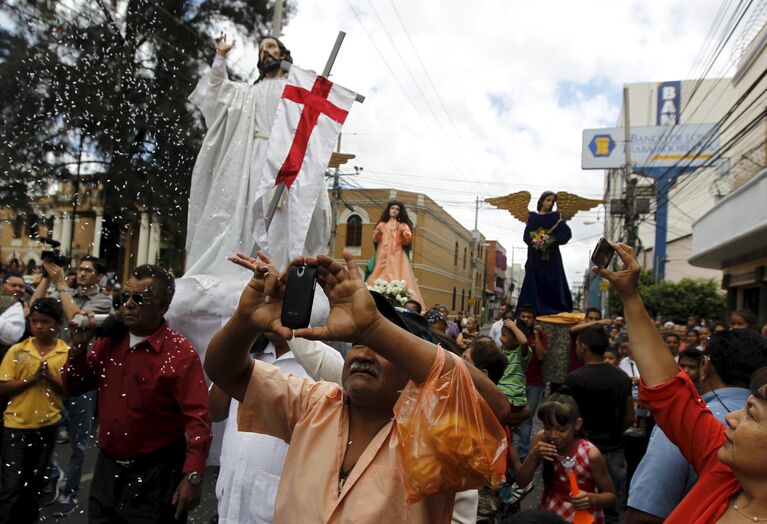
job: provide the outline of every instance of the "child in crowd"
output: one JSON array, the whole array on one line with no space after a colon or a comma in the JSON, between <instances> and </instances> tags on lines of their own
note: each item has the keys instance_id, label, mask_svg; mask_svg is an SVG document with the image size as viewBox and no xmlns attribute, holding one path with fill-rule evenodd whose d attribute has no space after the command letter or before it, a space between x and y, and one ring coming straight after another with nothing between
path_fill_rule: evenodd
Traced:
<instances>
[{"instance_id":1,"label":"child in crowd","mask_svg":"<svg viewBox=\"0 0 767 524\"><path fill-rule=\"evenodd\" d=\"M29 325L32 336L10 348L0 364L0 395L9 397L9 401L4 416L5 429L2 440L2 463L0 467L0 522L29 523L36 522L39 515L40 497L45 481L44 474L55 444L56 430L63 409L61 370L67 361L68 345L56 336L64 315L60 301L49 297L36 300L30 308Z\"/></svg>"},{"instance_id":2,"label":"child in crowd","mask_svg":"<svg viewBox=\"0 0 767 524\"><path fill-rule=\"evenodd\" d=\"M696 388L700 388L700 376L704 355L704 353L697 349L689 348L682 351L678 354L678 362L681 369L689 376Z\"/></svg>"},{"instance_id":3,"label":"child in crowd","mask_svg":"<svg viewBox=\"0 0 767 524\"><path fill-rule=\"evenodd\" d=\"M464 360L471 363L486 375L492 381L497 385L503 376L507 366L507 358L490 337L482 336L472 340L469 347L463 353ZM479 499L476 522L480 524L484 523L491 524L505 512L498 494L488 487L479 488ZM518 452L512 442L509 427L504 426L507 436L509 467L515 472L521 467L521 463Z\"/></svg>"},{"instance_id":4,"label":"child in crowd","mask_svg":"<svg viewBox=\"0 0 767 524\"><path fill-rule=\"evenodd\" d=\"M605 350L604 357L604 361L618 368L620 362L619 353L617 349L613 348L609 348Z\"/></svg>"},{"instance_id":5,"label":"child in crowd","mask_svg":"<svg viewBox=\"0 0 767 524\"><path fill-rule=\"evenodd\" d=\"M517 482L522 485L532 480L536 470L543 463L544 489L540 507L553 512L571 523L577 510L585 510L591 513L596 524L601 524L605 522L602 508L616 504L615 489L603 456L596 446L578 436L583 422L575 400L569 395L555 393L542 403L538 411L538 417L543 423L544 429L535 436L528 456L517 474ZM570 472L574 473L580 492L574 496L571 491L569 476Z\"/></svg>"},{"instance_id":6,"label":"child in crowd","mask_svg":"<svg viewBox=\"0 0 767 524\"><path fill-rule=\"evenodd\" d=\"M498 383L498 387L506 396L511 404L512 416L523 411L527 404L526 385L526 379L525 372L530 359L531 353L528 343L528 327L523 321L516 322L510 319L505 319L501 330L500 345L507 358L507 364L502 377Z\"/></svg>"}]
</instances>

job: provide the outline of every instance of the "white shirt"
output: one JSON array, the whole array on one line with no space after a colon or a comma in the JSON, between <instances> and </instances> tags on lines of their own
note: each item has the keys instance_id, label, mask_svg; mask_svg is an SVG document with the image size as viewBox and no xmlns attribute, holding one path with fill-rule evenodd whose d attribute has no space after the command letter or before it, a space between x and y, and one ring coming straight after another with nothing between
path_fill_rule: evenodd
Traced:
<instances>
[{"instance_id":1,"label":"white shirt","mask_svg":"<svg viewBox=\"0 0 767 524\"><path fill-rule=\"evenodd\" d=\"M502 335L503 320L499 320L494 322L491 327L489 331L488 336L494 340L499 347L501 343L500 341L501 333Z\"/></svg>"},{"instance_id":2,"label":"white shirt","mask_svg":"<svg viewBox=\"0 0 767 524\"><path fill-rule=\"evenodd\" d=\"M149 337L134 335L135 334L129 332L129 347L132 348L141 342L142 342L148 338Z\"/></svg>"},{"instance_id":3,"label":"white shirt","mask_svg":"<svg viewBox=\"0 0 767 524\"><path fill-rule=\"evenodd\" d=\"M333 348L319 341L314 341L301 338L293 338L287 342L295 359L313 380L321 380L336 383L342 386L342 375L344 360L340 353Z\"/></svg>"},{"instance_id":4,"label":"white shirt","mask_svg":"<svg viewBox=\"0 0 767 524\"><path fill-rule=\"evenodd\" d=\"M273 523L274 505L288 446L284 441L267 435L249 432L241 432L237 430L237 411L239 403L232 398L230 405L222 446L219 474L216 485L216 495L218 499L219 524L269 524ZM290 351L277 359L274 346L270 343L264 352L254 356L260 361L270 363L280 368L284 373L302 377L308 376Z\"/></svg>"},{"instance_id":5,"label":"white shirt","mask_svg":"<svg viewBox=\"0 0 767 524\"><path fill-rule=\"evenodd\" d=\"M629 357L626 357L621 360L619 364L619 368L625 372L629 377L634 378L639 378L639 370L634 360Z\"/></svg>"},{"instance_id":6,"label":"white shirt","mask_svg":"<svg viewBox=\"0 0 767 524\"><path fill-rule=\"evenodd\" d=\"M10 346L18 342L23 335L25 330L25 323L24 310L21 303L16 303L11 306L0 315L0 343Z\"/></svg>"}]
</instances>

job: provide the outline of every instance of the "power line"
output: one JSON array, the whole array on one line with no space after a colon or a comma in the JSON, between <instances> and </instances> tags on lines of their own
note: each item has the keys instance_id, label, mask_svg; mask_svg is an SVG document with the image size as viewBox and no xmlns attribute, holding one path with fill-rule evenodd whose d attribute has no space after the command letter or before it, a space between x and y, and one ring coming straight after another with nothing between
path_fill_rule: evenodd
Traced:
<instances>
[{"instance_id":1,"label":"power line","mask_svg":"<svg viewBox=\"0 0 767 524\"><path fill-rule=\"evenodd\" d=\"M767 74L766 69L754 81L741 96L720 119L714 126L710 132L706 134L687 151L683 158L690 158L695 152L703 151L711 144L718 134L723 133L740 120L740 118L767 92L767 88L759 93L743 111L727 124L723 125L736 111ZM726 144L719 147L712 157L705 162L700 168L710 167L737 143L737 140L731 139ZM753 121L737 133L734 138L742 136L744 131L748 132L755 125ZM673 165L666 168L664 175L679 166L684 161L681 159L676 161ZM657 210L661 203L667 201L670 196L670 192L665 201L660 198L656 198L655 207L651 212ZM692 182L693 178L680 183L679 190ZM637 226L646 220L640 219ZM763 113L757 118L764 118ZM693 161L691 159L687 165Z\"/></svg>"},{"instance_id":2,"label":"power line","mask_svg":"<svg viewBox=\"0 0 767 524\"><path fill-rule=\"evenodd\" d=\"M741 0L728 21L725 31L727 27L731 27L726 37L722 36L716 46L711 59L706 60L707 66L704 66L704 70L696 82L689 97L687 102L680 112L680 114L687 111L688 106L691 104L699 88L702 84L706 76L711 69L723 50L727 43L734 33L753 0L750 0L746 8L742 10L737 22L731 24L741 5L743 5L743 0ZM669 127L661 136L654 146L649 156L652 158L655 152L670 139L673 127ZM707 97L713 90L712 88L701 100L696 108L700 107ZM654 160L651 161L648 167L652 167ZM716 18L715 26L720 19Z\"/></svg>"},{"instance_id":3,"label":"power line","mask_svg":"<svg viewBox=\"0 0 767 524\"><path fill-rule=\"evenodd\" d=\"M370 32L356 9L350 0L346 1L358 22L363 29L374 48L404 95L419 117L428 128L432 130L432 127L422 113L418 108L410 95L404 87L398 76L373 38ZM438 141L444 152L446 157L456 170L458 174L467 178L453 157L449 148L445 147L445 145ZM434 133L435 139L439 134ZM482 191L477 192L482 193Z\"/></svg>"},{"instance_id":4,"label":"power line","mask_svg":"<svg viewBox=\"0 0 767 524\"><path fill-rule=\"evenodd\" d=\"M418 48L415 46L402 18L393 0L389 0L392 7L405 33L407 39L414 51L416 57L430 84L437 97L444 112L452 126L455 132L457 137L463 139L450 113L447 108L441 95L430 75L426 66L421 58Z\"/></svg>"},{"instance_id":5,"label":"power line","mask_svg":"<svg viewBox=\"0 0 767 524\"><path fill-rule=\"evenodd\" d=\"M755 118L750 121L722 146L716 151L714 155L707 164L711 165L720 159L733 147L747 134L754 129L765 116L765 113L759 113ZM656 198L656 203L655 210L657 210L662 203L666 203L670 197L670 191L663 200L661 197ZM681 183L677 189L679 190L687 185L691 183L692 177L689 178L691 179ZM743 111L748 110L756 100ZM641 223L646 220L643 219L638 222ZM767 74L767 69L763 74ZM767 92L767 89L761 93Z\"/></svg>"}]
</instances>

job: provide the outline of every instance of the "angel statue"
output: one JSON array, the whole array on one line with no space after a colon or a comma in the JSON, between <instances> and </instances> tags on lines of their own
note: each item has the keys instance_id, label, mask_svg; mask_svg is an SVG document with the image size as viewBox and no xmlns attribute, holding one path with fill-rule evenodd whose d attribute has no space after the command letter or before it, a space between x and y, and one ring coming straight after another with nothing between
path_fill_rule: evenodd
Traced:
<instances>
[{"instance_id":1,"label":"angel statue","mask_svg":"<svg viewBox=\"0 0 767 524\"><path fill-rule=\"evenodd\" d=\"M518 301L518 305L533 305L538 315L553 315L564 312L571 312L573 308L573 301L564 270L559 246L567 243L572 237L571 229L566 223L579 211L589 210L603 202L599 200L591 200L569 193L561 191L557 193L546 191L540 197L537 203L536 212L528 211L531 194L527 191L521 191L502 197L486 199L488 203L498 208L507 210L517 219L526 223L523 239L528 246L528 254L525 266L525 275Z\"/></svg>"}]
</instances>

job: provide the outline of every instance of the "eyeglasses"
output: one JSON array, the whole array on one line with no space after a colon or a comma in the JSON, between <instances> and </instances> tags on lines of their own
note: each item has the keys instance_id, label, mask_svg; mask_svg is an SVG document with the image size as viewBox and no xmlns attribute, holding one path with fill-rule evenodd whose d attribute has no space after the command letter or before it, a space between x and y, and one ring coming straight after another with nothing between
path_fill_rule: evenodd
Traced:
<instances>
[{"instance_id":1,"label":"eyeglasses","mask_svg":"<svg viewBox=\"0 0 767 524\"><path fill-rule=\"evenodd\" d=\"M77 270L78 273L86 273L90 274L95 272L95 270L94 268L84 267L79 267Z\"/></svg>"},{"instance_id":2,"label":"eyeglasses","mask_svg":"<svg viewBox=\"0 0 767 524\"><path fill-rule=\"evenodd\" d=\"M146 302L151 302L151 298L138 293L121 293L119 296L120 304L126 304L131 300L138 306L142 306Z\"/></svg>"}]
</instances>

